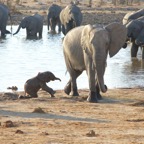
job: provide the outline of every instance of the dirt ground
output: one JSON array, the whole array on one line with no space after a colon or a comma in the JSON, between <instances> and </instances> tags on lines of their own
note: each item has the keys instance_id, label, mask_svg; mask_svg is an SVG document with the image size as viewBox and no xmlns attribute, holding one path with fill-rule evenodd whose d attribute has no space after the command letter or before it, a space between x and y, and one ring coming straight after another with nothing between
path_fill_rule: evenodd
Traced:
<instances>
[{"instance_id":1,"label":"dirt ground","mask_svg":"<svg viewBox=\"0 0 144 144\"><path fill-rule=\"evenodd\" d=\"M66 95L62 90L58 90L54 98L50 98L46 92L40 91L38 98L28 99L17 99L18 92L12 95L11 93L1 93L0 98L0 120L1 124L0 129L0 140L1 144L56 144L73 144L71 143L80 144L143 144L144 140L144 88L135 88L131 89L110 89L107 93L103 94L103 100L99 101L99 103L88 103L86 100L89 91L85 89L79 90L80 96L78 97L71 97Z\"/></svg>"},{"instance_id":2,"label":"dirt ground","mask_svg":"<svg viewBox=\"0 0 144 144\"><path fill-rule=\"evenodd\" d=\"M86 99L88 95L88 89L83 89L79 90L80 97L72 97L68 96L61 90L57 90L57 93L55 94L55 98L50 98L49 94L40 90L39 97L31 99L18 99L18 95L24 94L21 92L10 92L0 93L0 143L3 144L74 144L72 143L79 144L144 144L144 88L132 88L126 89L122 89L109 89L107 93L103 94L103 99L98 102L100 103L88 103ZM134 5L129 7L125 6L119 6L115 7L111 5L106 5L102 7L96 6L89 8L85 6L80 5L83 15L83 24L91 23L92 24L98 23L99 24L107 24L111 22L121 22L123 17L127 12L140 9L143 5L142 4L138 6ZM44 15L46 25L46 19L47 5L42 4L38 5L30 1L29 3L25 3L22 5L15 5L15 12L16 13L12 12L13 24L18 24L22 17L26 15L32 14L37 11ZM66 4L61 5L64 7Z\"/></svg>"}]
</instances>

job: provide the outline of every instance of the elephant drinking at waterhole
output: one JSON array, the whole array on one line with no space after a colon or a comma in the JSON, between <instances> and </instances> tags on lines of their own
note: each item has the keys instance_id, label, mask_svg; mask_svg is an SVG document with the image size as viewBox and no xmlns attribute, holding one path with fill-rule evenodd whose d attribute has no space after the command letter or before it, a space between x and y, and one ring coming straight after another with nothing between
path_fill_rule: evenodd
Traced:
<instances>
[{"instance_id":1,"label":"elephant drinking at waterhole","mask_svg":"<svg viewBox=\"0 0 144 144\"><path fill-rule=\"evenodd\" d=\"M110 57L113 57L121 48L124 44L126 40L127 34L127 30L125 26L119 23L112 23L102 28L95 26L89 25L77 27L68 32L63 41L63 50L67 69L70 75L70 79L64 89L64 92L69 95L69 94L73 96L78 96L79 94L78 93L76 80L81 73L85 70L86 70L88 76L89 86L89 91L90 89L89 95L87 99L87 101L92 102L97 102L99 98L100 99L102 98L100 94L100 90L102 92L106 92L107 91L107 87L104 83L104 76L106 64L107 56L109 52Z\"/></svg>"}]
</instances>

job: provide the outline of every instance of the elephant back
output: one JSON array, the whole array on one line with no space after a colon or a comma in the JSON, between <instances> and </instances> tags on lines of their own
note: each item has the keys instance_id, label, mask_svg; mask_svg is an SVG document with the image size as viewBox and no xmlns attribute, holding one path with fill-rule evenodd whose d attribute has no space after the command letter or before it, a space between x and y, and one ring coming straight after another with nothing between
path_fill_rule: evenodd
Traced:
<instances>
[{"instance_id":1,"label":"elephant back","mask_svg":"<svg viewBox=\"0 0 144 144\"><path fill-rule=\"evenodd\" d=\"M60 15L60 19L62 24L66 25L66 23L70 23L68 22L72 20L76 22L76 26L79 26L81 24L82 20L82 14L80 8L78 7L74 4L70 4L64 8L61 12Z\"/></svg>"},{"instance_id":2,"label":"elephant back","mask_svg":"<svg viewBox=\"0 0 144 144\"><path fill-rule=\"evenodd\" d=\"M32 17L36 20L33 20L36 22L36 26L39 28L37 29L41 28L40 29L43 27L43 18L44 20L43 16L39 15L40 14L36 14ZM39 30L38 30L38 31L39 31Z\"/></svg>"},{"instance_id":3,"label":"elephant back","mask_svg":"<svg viewBox=\"0 0 144 144\"><path fill-rule=\"evenodd\" d=\"M144 9L141 9L135 12L130 12L125 15L123 19L123 23L124 25L133 20L140 18L140 17L144 16Z\"/></svg>"}]
</instances>

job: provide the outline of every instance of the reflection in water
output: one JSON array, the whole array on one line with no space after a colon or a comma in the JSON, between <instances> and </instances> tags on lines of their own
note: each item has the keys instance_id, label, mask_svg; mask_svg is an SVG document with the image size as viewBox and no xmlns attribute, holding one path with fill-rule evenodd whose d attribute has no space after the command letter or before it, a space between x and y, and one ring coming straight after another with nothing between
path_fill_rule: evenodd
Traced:
<instances>
[{"instance_id":1,"label":"reflection in water","mask_svg":"<svg viewBox=\"0 0 144 144\"><path fill-rule=\"evenodd\" d=\"M143 71L144 67L144 60L135 58L131 59L131 65L125 65L126 70L130 72L131 74L136 73L140 73L138 72Z\"/></svg>"},{"instance_id":2,"label":"reflection in water","mask_svg":"<svg viewBox=\"0 0 144 144\"><path fill-rule=\"evenodd\" d=\"M49 71L53 72L56 76L61 78L62 82L54 81L47 84L54 89L63 89L69 78L69 73L65 74L66 72L66 68L63 56L62 41L63 35L61 34L52 35L47 32L47 26L44 26L43 33L43 38L39 40L26 40L26 34L25 29L21 29L19 33L15 36L7 35L6 40L0 40L0 64L1 68L0 77L0 91L6 91L7 87L16 85L20 89L18 90L23 90L23 86L26 80L38 74L38 72ZM129 47L125 49L121 49L117 55L112 58L108 58L107 62L107 66L105 76L105 82L108 87L109 88L126 87L130 87L143 86L144 74L144 61L141 61L141 55L139 55L138 59L131 59L130 54L130 49ZM88 88L88 79L85 71L78 79L78 88ZM13 26L13 31L17 30L17 26Z\"/></svg>"}]
</instances>

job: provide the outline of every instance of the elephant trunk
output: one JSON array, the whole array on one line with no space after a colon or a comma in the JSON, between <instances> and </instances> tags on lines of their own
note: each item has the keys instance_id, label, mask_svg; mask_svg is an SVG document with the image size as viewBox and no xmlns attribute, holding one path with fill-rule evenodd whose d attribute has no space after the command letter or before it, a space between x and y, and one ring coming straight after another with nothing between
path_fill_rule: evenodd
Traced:
<instances>
[{"instance_id":1,"label":"elephant trunk","mask_svg":"<svg viewBox=\"0 0 144 144\"><path fill-rule=\"evenodd\" d=\"M55 80L57 80L61 81L61 79L56 77L55 76Z\"/></svg>"},{"instance_id":2,"label":"elephant trunk","mask_svg":"<svg viewBox=\"0 0 144 144\"><path fill-rule=\"evenodd\" d=\"M17 34L19 32L21 28L21 24L20 24L17 30L13 35Z\"/></svg>"},{"instance_id":3,"label":"elephant trunk","mask_svg":"<svg viewBox=\"0 0 144 144\"><path fill-rule=\"evenodd\" d=\"M101 60L96 60L95 66L96 66L97 79L99 87L101 91L101 92L105 93L107 90L107 88L105 84L104 83L104 78L105 66L105 62L104 62Z\"/></svg>"}]
</instances>

